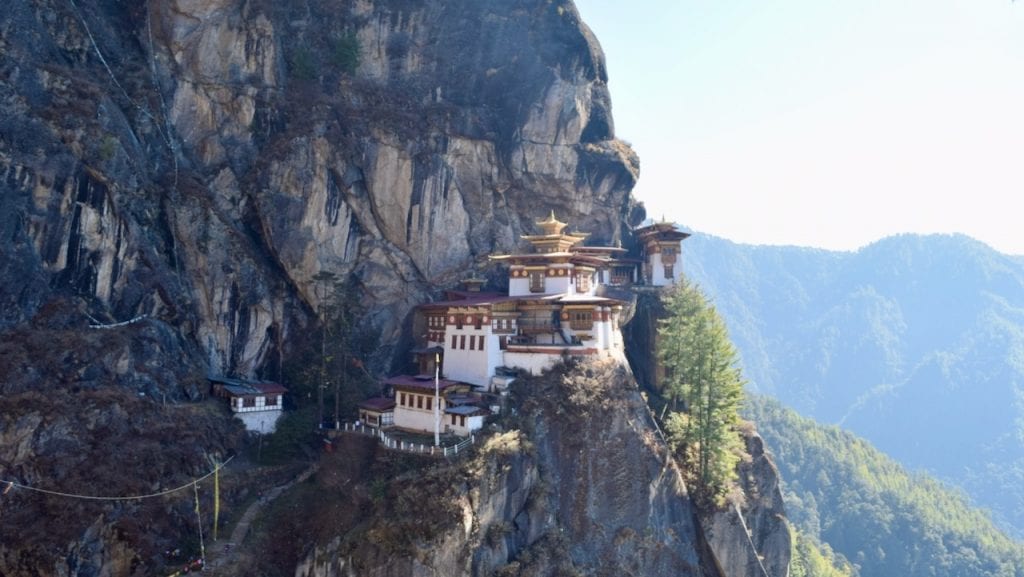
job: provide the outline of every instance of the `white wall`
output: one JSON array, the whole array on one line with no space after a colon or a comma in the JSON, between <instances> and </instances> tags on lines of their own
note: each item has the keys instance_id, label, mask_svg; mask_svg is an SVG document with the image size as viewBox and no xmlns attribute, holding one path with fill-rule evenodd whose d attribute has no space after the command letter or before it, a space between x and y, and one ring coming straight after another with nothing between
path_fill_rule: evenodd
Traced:
<instances>
[{"instance_id":1,"label":"white wall","mask_svg":"<svg viewBox=\"0 0 1024 577\"><path fill-rule=\"evenodd\" d=\"M447 326L446 335L444 367L445 377L449 379L471 384L477 386L487 386L495 369L501 362L500 350L498 348L498 340L491 332L490 317L487 323L482 324L480 329L476 329L472 324L464 324L462 330L451 324ZM466 349L452 347L452 341L453 335L457 340L457 345L460 345L464 336ZM477 349L469 350L471 336L477 343ZM479 338L484 337L484 350L479 349Z\"/></svg>"},{"instance_id":2,"label":"white wall","mask_svg":"<svg viewBox=\"0 0 1024 577\"><path fill-rule=\"evenodd\" d=\"M540 375L543 371L551 368L562 360L561 354L535 353L528 353L504 351L504 365L508 367L513 367L523 369L534 375Z\"/></svg>"},{"instance_id":3,"label":"white wall","mask_svg":"<svg viewBox=\"0 0 1024 577\"><path fill-rule=\"evenodd\" d=\"M649 279L650 284L654 286L667 286L675 284L681 273L681 260L678 256L673 268L673 277L666 277L664 273L664 266L662 260L662 255L659 253L648 254L648 261L651 266L651 279Z\"/></svg>"},{"instance_id":4,"label":"white wall","mask_svg":"<svg viewBox=\"0 0 1024 577\"><path fill-rule=\"evenodd\" d=\"M469 416L465 418L466 424L464 427L460 425L461 421L461 417L455 414L455 425L451 424L453 415L447 414L442 416L442 433L446 430L457 435L463 436L467 436L473 432L483 428L485 417L484 415Z\"/></svg>"},{"instance_id":5,"label":"white wall","mask_svg":"<svg viewBox=\"0 0 1024 577\"><path fill-rule=\"evenodd\" d=\"M404 406L397 404L394 411L394 425L402 428L421 431L429 433L433 433L435 428L434 409L432 405L430 410ZM417 395L426 396L431 398L433 404L433 394L411 393L407 391L396 390L396 402L404 391L408 399L409 395ZM443 418L443 399L442 406L439 410Z\"/></svg>"},{"instance_id":6,"label":"white wall","mask_svg":"<svg viewBox=\"0 0 1024 577\"><path fill-rule=\"evenodd\" d=\"M549 276L545 278L545 288L544 293L551 294L570 294L575 289L569 285L571 285L570 281L572 272L571 269L561 269L567 271L565 276Z\"/></svg>"},{"instance_id":7,"label":"white wall","mask_svg":"<svg viewBox=\"0 0 1024 577\"><path fill-rule=\"evenodd\" d=\"M533 294L530 290L530 283L528 278L518 277L515 278L509 277L509 296L521 296Z\"/></svg>"},{"instance_id":8,"label":"white wall","mask_svg":"<svg viewBox=\"0 0 1024 577\"><path fill-rule=\"evenodd\" d=\"M241 420L248 431L264 434L268 434L274 432L278 419L283 415L283 411L279 409L277 410L266 410L242 412L235 413L235 416Z\"/></svg>"},{"instance_id":9,"label":"white wall","mask_svg":"<svg viewBox=\"0 0 1024 577\"><path fill-rule=\"evenodd\" d=\"M242 412L250 412L270 410L275 410L280 411L282 407L282 397L278 395L275 405L267 406L265 396L256 396L254 406L248 407L244 407L243 397L230 397L232 411L237 413Z\"/></svg>"}]
</instances>

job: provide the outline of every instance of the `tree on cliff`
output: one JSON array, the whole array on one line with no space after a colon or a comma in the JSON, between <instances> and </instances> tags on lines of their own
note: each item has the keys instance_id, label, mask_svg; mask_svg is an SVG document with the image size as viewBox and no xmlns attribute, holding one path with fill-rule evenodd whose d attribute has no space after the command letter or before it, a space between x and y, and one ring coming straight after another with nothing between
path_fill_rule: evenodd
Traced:
<instances>
[{"instance_id":1,"label":"tree on cliff","mask_svg":"<svg viewBox=\"0 0 1024 577\"><path fill-rule=\"evenodd\" d=\"M722 319L697 286L684 280L662 297L667 314L661 322L658 332L658 356L665 371L661 390L672 411L665 422L670 441L697 485L698 494L720 505L735 480L737 463L743 457L744 449L737 428L743 393L743 379L737 364L737 353L729 338Z\"/></svg>"},{"instance_id":2,"label":"tree on cliff","mask_svg":"<svg viewBox=\"0 0 1024 577\"><path fill-rule=\"evenodd\" d=\"M317 422L335 421L352 416L355 404L376 388L376 384L363 367L363 362L378 348L379 335L360 321L365 315L364 298L353 279L342 279L331 273L320 273L313 278L315 291L320 301L317 311L319 327L305 335L307 339L299 348L299 353L286 367L287 377L292 386L293 397L299 407L304 409L315 397Z\"/></svg>"}]
</instances>

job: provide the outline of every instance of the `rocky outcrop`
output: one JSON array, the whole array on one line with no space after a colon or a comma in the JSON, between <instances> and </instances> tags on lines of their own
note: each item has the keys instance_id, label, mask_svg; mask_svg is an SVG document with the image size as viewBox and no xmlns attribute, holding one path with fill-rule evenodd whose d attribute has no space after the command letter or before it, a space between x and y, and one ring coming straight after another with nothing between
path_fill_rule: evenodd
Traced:
<instances>
[{"instance_id":1,"label":"rocky outcrop","mask_svg":"<svg viewBox=\"0 0 1024 577\"><path fill-rule=\"evenodd\" d=\"M723 574L733 577L788 577L791 554L791 536L785 516L778 469L765 451L763 439L754 432L746 433L746 450L751 460L739 464L739 482L743 494L739 504L731 503L721 510L704 515L702 520L709 545Z\"/></svg>"},{"instance_id":2,"label":"rocky outcrop","mask_svg":"<svg viewBox=\"0 0 1024 577\"><path fill-rule=\"evenodd\" d=\"M512 401L517 417L505 419L506 433L490 437L471 460L392 481L385 496L368 515L347 524L335 524L329 538L297 561L297 577L337 577L351 575L494 575L531 577L545 575L661 575L786 577L790 563L789 532L783 516L778 476L756 435L748 437L748 449L754 458L740 468L745 504L713 513L701 513L690 499L683 481L628 370L611 362L577 366L517 382ZM309 527L294 527L294 531L309 534ZM353 509L367 510L359 505L359 489Z\"/></svg>"},{"instance_id":3,"label":"rocky outcrop","mask_svg":"<svg viewBox=\"0 0 1024 577\"><path fill-rule=\"evenodd\" d=\"M424 2L315 0L298 5L248 0L177 0L128 6L121 3L33 0L8 10L0 27L0 194L0 234L10 245L0 258L1 329L29 321L49 299L70 297L86 304L87 313L106 322L146 315L179 331L202 352L194 361L216 374L273 374L312 321L319 301L311 279L321 270L356 279L384 342L394 342L411 307L469 272L492 251L510 249L535 218L550 209L584 229L605 231L608 242L622 236L638 165L634 153L614 138L603 55L570 1Z\"/></svg>"},{"instance_id":4,"label":"rocky outcrop","mask_svg":"<svg viewBox=\"0 0 1024 577\"><path fill-rule=\"evenodd\" d=\"M714 564L703 547L694 507L627 369L610 361L519 380L511 405L518 409L504 421L508 431L488 438L473 458L455 465L419 469L415 476L396 477L368 517L332 527L331 537L300 559L295 574L304 577L336 577L359 574L388 575L481 575L532 576L569 574L719 577Z\"/></svg>"},{"instance_id":5,"label":"rocky outcrop","mask_svg":"<svg viewBox=\"0 0 1024 577\"><path fill-rule=\"evenodd\" d=\"M791 537L786 520L780 485L781 481L778 470L765 450L763 439L751 428L743 432L748 459L738 465L738 492L734 492L728 504L717 510L702 511L700 515L703 535L722 574L732 577L784 577L788 576L791 553ZM637 288L636 310L631 321L624 329L628 357L638 380L646 390L656 395L659 387L660 363L657 357L658 324L666 315L660 292Z\"/></svg>"},{"instance_id":6,"label":"rocky outcrop","mask_svg":"<svg viewBox=\"0 0 1024 577\"><path fill-rule=\"evenodd\" d=\"M353 281L384 347L366 363L370 370L387 368L401 344L410 309L479 267L488 253L510 251L536 218L552 210L605 245L626 240L639 161L615 136L601 50L569 0L311 0L301 3L260 0L171 0L164 2L28 0L8 6L0 18L0 328L0 367L5 373L0 406L0 467L6 477L90 495L139 495L199 476L239 443L240 430L219 407L180 404L204 396L206 374L276 378L312 332L320 302L312 279L325 271ZM316 547L283 539L253 552L305 575L548 575L573 571L596 575L716 575L691 503L630 377L614 366L533 382L516 420L465 469L374 470L373 448L352 449L348 485L321 472L317 480L364 509L311 503L291 520L296 528L317 518ZM3 496L0 574L152 574L174 528L192 522L188 499L141 503L83 503L18 492Z\"/></svg>"}]
</instances>

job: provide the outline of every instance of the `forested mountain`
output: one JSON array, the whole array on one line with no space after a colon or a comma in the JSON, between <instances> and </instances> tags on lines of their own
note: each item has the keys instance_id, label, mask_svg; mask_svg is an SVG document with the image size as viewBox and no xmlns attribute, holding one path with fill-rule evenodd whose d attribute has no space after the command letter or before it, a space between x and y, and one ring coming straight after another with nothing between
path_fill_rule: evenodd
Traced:
<instances>
[{"instance_id":1,"label":"forested mountain","mask_svg":"<svg viewBox=\"0 0 1024 577\"><path fill-rule=\"evenodd\" d=\"M745 246L698 233L685 243L687 274L711 296L727 324L740 353L751 390L771 395L820 422L839 424L864 437L912 470L925 469L964 488L975 502L989 509L1001 524L1020 535L1024 530L1024 260L1001 254L975 240L960 235L900 236L885 239L855 252L837 252L791 247Z\"/></svg>"},{"instance_id":2,"label":"forested mountain","mask_svg":"<svg viewBox=\"0 0 1024 577\"><path fill-rule=\"evenodd\" d=\"M970 507L965 497L923 474L909 474L905 469L861 439L834 426L822 426L766 397L754 396L748 400L748 414L771 449L784 480L784 498L789 518L809 540L827 543L839 556L854 565L862 576L883 577L943 576L947 577L1024 576L1024 548L1001 533L984 513Z\"/></svg>"}]
</instances>

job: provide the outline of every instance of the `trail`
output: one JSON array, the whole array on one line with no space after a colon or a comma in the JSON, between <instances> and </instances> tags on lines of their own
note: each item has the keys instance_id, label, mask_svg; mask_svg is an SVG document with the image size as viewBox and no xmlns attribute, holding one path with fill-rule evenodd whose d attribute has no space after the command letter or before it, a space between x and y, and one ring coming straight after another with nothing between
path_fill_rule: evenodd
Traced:
<instances>
[{"instance_id":1,"label":"trail","mask_svg":"<svg viewBox=\"0 0 1024 577\"><path fill-rule=\"evenodd\" d=\"M230 567L233 562L250 528L253 521L263 508L271 503L282 494L293 486L310 478L320 468L320 462L316 461L296 477L284 484L271 489L248 507L234 528L228 540L213 544L207 551L205 573L214 574L223 567Z\"/></svg>"}]
</instances>

